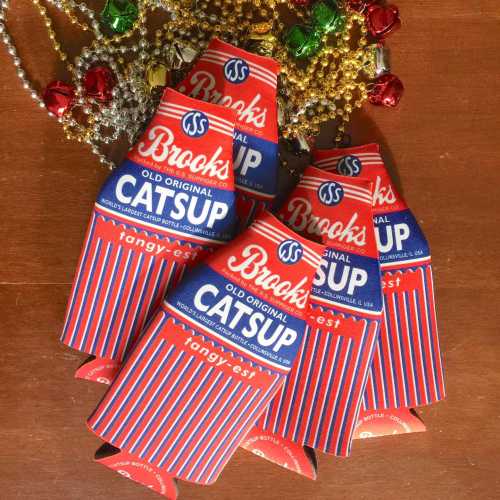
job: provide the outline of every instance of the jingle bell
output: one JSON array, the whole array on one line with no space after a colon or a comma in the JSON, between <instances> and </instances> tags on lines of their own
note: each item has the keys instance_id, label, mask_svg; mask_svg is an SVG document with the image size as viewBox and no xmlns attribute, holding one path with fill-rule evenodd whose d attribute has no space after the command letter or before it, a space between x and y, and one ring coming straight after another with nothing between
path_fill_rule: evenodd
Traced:
<instances>
[{"instance_id":1,"label":"jingle bell","mask_svg":"<svg viewBox=\"0 0 500 500\"><path fill-rule=\"evenodd\" d=\"M276 38L272 31L273 26L272 22L267 21L252 24L249 29L248 38L247 50L265 56L272 56L276 42Z\"/></svg>"},{"instance_id":2,"label":"jingle bell","mask_svg":"<svg viewBox=\"0 0 500 500\"><path fill-rule=\"evenodd\" d=\"M146 71L146 79L148 83L150 89L157 87L163 87L168 85L170 81L170 73L167 67L167 65L159 61L153 61L148 64Z\"/></svg>"},{"instance_id":3,"label":"jingle bell","mask_svg":"<svg viewBox=\"0 0 500 500\"><path fill-rule=\"evenodd\" d=\"M112 90L116 83L115 78L111 70L104 66L95 66L87 71L84 77L84 84L85 94L89 97L93 98L102 103L109 102L112 98Z\"/></svg>"},{"instance_id":4,"label":"jingle bell","mask_svg":"<svg viewBox=\"0 0 500 500\"><path fill-rule=\"evenodd\" d=\"M113 31L117 33L124 33L132 28L138 17L138 9L136 5L128 0L107 0L104 8L101 13L103 22Z\"/></svg>"},{"instance_id":5,"label":"jingle bell","mask_svg":"<svg viewBox=\"0 0 500 500\"><path fill-rule=\"evenodd\" d=\"M378 77L374 82L371 89L368 94L368 98L371 104L391 107L397 106L404 92L404 87L400 79L396 76L390 73Z\"/></svg>"},{"instance_id":6,"label":"jingle bell","mask_svg":"<svg viewBox=\"0 0 500 500\"><path fill-rule=\"evenodd\" d=\"M384 39L396 30L400 28L401 24L398 7L391 5L383 6L381 5L371 5L368 9L366 15L366 23L369 33L374 37L380 39Z\"/></svg>"},{"instance_id":7,"label":"jingle bell","mask_svg":"<svg viewBox=\"0 0 500 500\"><path fill-rule=\"evenodd\" d=\"M188 64L194 61L195 58L197 57L198 53L197 51L187 46L177 43L175 43L174 46L177 53L179 57L184 63Z\"/></svg>"},{"instance_id":8,"label":"jingle bell","mask_svg":"<svg viewBox=\"0 0 500 500\"><path fill-rule=\"evenodd\" d=\"M347 0L346 2L346 6L353 10L357 11L358 12L362 12L369 6L375 4L377 0Z\"/></svg>"},{"instance_id":9,"label":"jingle bell","mask_svg":"<svg viewBox=\"0 0 500 500\"><path fill-rule=\"evenodd\" d=\"M375 48L375 70L376 76L380 76L383 74L390 72L389 53L389 49L388 49L382 45L377 45Z\"/></svg>"},{"instance_id":10,"label":"jingle bell","mask_svg":"<svg viewBox=\"0 0 500 500\"><path fill-rule=\"evenodd\" d=\"M263 35L267 34L271 31L273 27L273 23L270 21L261 21L263 22L259 22L251 24L249 28L249 37L251 37L255 35Z\"/></svg>"},{"instance_id":11,"label":"jingle bell","mask_svg":"<svg viewBox=\"0 0 500 500\"><path fill-rule=\"evenodd\" d=\"M335 7L323 1L318 1L313 6L311 12L313 26L318 31L324 33L341 32L345 24L345 16Z\"/></svg>"},{"instance_id":12,"label":"jingle bell","mask_svg":"<svg viewBox=\"0 0 500 500\"><path fill-rule=\"evenodd\" d=\"M294 25L287 33L285 41L287 47L294 57L299 58L304 58L309 57L316 53L319 49L321 44L321 34L314 30L305 26L298 25Z\"/></svg>"},{"instance_id":13,"label":"jingle bell","mask_svg":"<svg viewBox=\"0 0 500 500\"><path fill-rule=\"evenodd\" d=\"M75 91L74 87L62 81L57 80L48 84L43 93L43 101L48 111L59 117L63 116L73 105L75 98Z\"/></svg>"}]
</instances>

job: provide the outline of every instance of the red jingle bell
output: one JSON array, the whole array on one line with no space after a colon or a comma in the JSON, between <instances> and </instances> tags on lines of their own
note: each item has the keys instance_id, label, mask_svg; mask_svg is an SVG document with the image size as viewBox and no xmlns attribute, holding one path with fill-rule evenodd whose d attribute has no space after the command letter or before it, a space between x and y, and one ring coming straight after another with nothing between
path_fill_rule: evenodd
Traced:
<instances>
[{"instance_id":1,"label":"red jingle bell","mask_svg":"<svg viewBox=\"0 0 500 500\"><path fill-rule=\"evenodd\" d=\"M71 108L75 99L75 90L73 86L61 81L57 80L48 84L43 93L43 100L47 110L60 118L63 114Z\"/></svg>"},{"instance_id":2,"label":"red jingle bell","mask_svg":"<svg viewBox=\"0 0 500 500\"><path fill-rule=\"evenodd\" d=\"M389 107L393 107L397 106L404 92L404 87L400 79L394 75L389 73L381 76L373 82L373 86L368 95L369 102L375 105L381 105Z\"/></svg>"},{"instance_id":3,"label":"red jingle bell","mask_svg":"<svg viewBox=\"0 0 500 500\"><path fill-rule=\"evenodd\" d=\"M384 39L393 32L400 28L401 24L398 7L391 5L383 6L379 5L369 5L366 15L366 21L367 29L373 37L380 39Z\"/></svg>"},{"instance_id":4,"label":"red jingle bell","mask_svg":"<svg viewBox=\"0 0 500 500\"><path fill-rule=\"evenodd\" d=\"M93 98L100 102L104 103L109 102L112 98L112 91L116 83L115 78L112 72L109 68L102 66L95 66L87 71L84 78L84 87L86 96Z\"/></svg>"},{"instance_id":5,"label":"red jingle bell","mask_svg":"<svg viewBox=\"0 0 500 500\"><path fill-rule=\"evenodd\" d=\"M375 4L377 0L347 0L346 4L349 8L358 12L363 12L369 6Z\"/></svg>"}]
</instances>

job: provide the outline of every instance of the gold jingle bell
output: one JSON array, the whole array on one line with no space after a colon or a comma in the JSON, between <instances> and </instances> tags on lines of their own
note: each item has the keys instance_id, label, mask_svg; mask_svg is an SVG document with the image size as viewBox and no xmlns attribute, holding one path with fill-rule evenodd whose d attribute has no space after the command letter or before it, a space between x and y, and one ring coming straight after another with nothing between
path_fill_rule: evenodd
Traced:
<instances>
[{"instance_id":1,"label":"gold jingle bell","mask_svg":"<svg viewBox=\"0 0 500 500\"><path fill-rule=\"evenodd\" d=\"M270 21L263 21L265 22L260 22L252 24L249 29L249 35L251 39L252 37L253 36L266 34L270 32L273 26L272 22Z\"/></svg>"},{"instance_id":2,"label":"gold jingle bell","mask_svg":"<svg viewBox=\"0 0 500 500\"><path fill-rule=\"evenodd\" d=\"M247 34L248 44L247 48L251 51L264 56L272 56L277 40L275 36L271 31L273 26L272 22L269 21L265 22L253 23L249 28L248 35Z\"/></svg>"},{"instance_id":3,"label":"gold jingle bell","mask_svg":"<svg viewBox=\"0 0 500 500\"><path fill-rule=\"evenodd\" d=\"M170 73L167 65L159 61L153 61L148 64L146 71L146 79L151 90L155 87L163 87L168 85L170 81Z\"/></svg>"}]
</instances>

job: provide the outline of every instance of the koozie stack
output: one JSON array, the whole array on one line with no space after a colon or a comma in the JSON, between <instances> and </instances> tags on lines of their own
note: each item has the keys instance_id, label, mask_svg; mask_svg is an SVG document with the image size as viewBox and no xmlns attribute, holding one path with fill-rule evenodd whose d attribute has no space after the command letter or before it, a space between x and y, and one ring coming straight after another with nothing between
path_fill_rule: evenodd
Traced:
<instances>
[{"instance_id":1,"label":"koozie stack","mask_svg":"<svg viewBox=\"0 0 500 500\"><path fill-rule=\"evenodd\" d=\"M239 446L313 480L317 476L316 450L344 458L350 454L353 439L426 430L413 408L443 400L445 393L436 319L429 245L415 218L391 180L376 144L313 152L313 162L281 207L277 209L278 163L277 82L279 66L275 60L245 51L214 38L175 90L166 89L147 128L121 165L106 179L94 206L71 291L61 341L90 356L75 376L110 385L86 423L102 441L96 461L172 500L177 498L177 479L208 486L215 482Z\"/></svg>"}]
</instances>

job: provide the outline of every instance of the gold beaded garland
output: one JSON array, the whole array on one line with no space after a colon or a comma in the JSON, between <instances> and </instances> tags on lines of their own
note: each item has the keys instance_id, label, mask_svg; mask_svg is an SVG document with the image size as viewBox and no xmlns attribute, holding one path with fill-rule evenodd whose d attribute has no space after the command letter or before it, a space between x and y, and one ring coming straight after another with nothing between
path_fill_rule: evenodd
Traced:
<instances>
[{"instance_id":1,"label":"gold beaded garland","mask_svg":"<svg viewBox=\"0 0 500 500\"><path fill-rule=\"evenodd\" d=\"M60 118L66 137L94 145L99 135L99 110L94 103L88 105L81 113L84 97L77 81L78 72L58 40L45 2L55 4L68 18L72 26L86 32L93 32L95 36L89 47L82 49L99 54L108 54L114 62L113 71L126 78L141 69L144 86L144 99L154 99L151 89L162 83L171 81L170 72L187 69L192 61L175 54L167 60L162 59L165 47L177 44L193 53L202 51L212 37L216 36L248 50L275 58L280 64L279 86L280 104L280 135L286 139L318 135L322 123L334 120L337 128L335 140L341 142L352 112L363 105L369 95L366 80L375 77L375 52L373 46L368 44L364 16L356 11L346 10L344 27L341 33L323 34L320 49L307 60L296 60L284 44L285 35L291 25L297 22L307 24L310 14L310 8L300 6L289 0L145 0L137 0L138 15L130 30L108 36L103 32L95 14L86 7L71 0L32 0L43 20L53 47L61 60L65 63L75 85L78 105ZM154 31L148 29L148 16L158 9L167 10L168 19ZM139 45L144 41L144 50L131 62L129 53L122 55L123 49L136 43L139 37ZM82 13L90 17L88 22L82 21ZM146 49L152 53L145 54Z\"/></svg>"}]
</instances>

